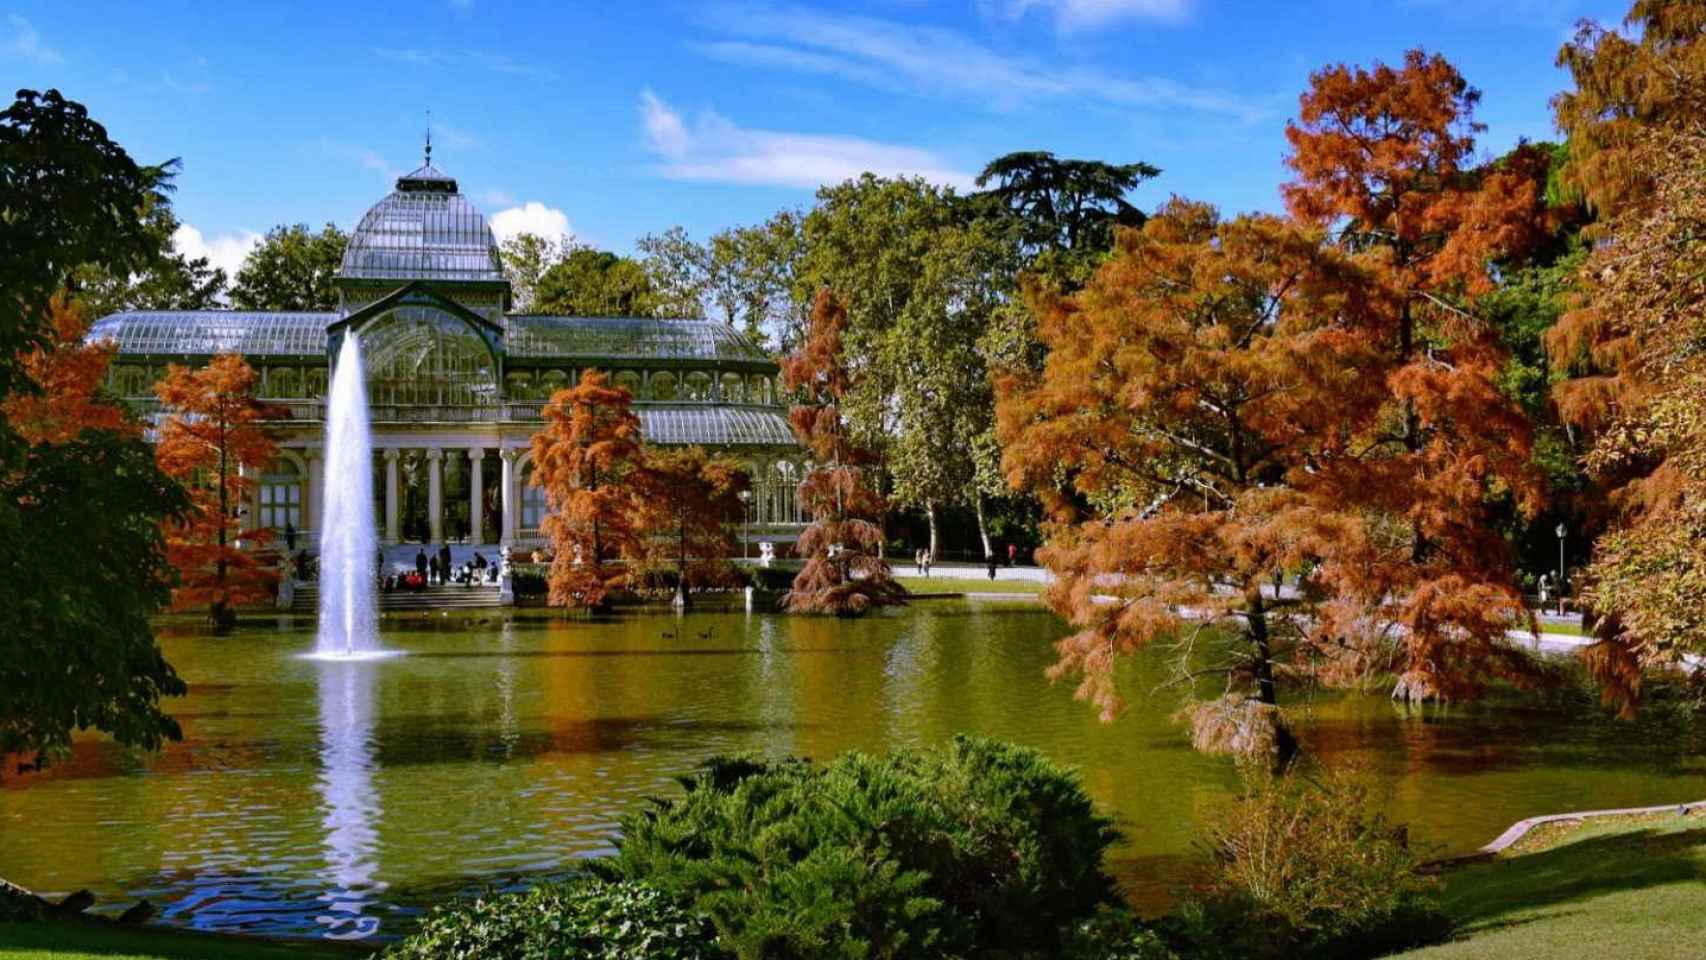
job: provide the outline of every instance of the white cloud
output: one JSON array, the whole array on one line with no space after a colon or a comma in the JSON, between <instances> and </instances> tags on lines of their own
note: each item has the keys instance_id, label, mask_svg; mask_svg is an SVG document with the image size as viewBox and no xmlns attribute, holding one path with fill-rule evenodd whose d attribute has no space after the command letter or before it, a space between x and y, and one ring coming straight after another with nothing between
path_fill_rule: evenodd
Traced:
<instances>
[{"instance_id":1,"label":"white cloud","mask_svg":"<svg viewBox=\"0 0 1706 960\"><path fill-rule=\"evenodd\" d=\"M565 213L560 209L549 207L538 201L529 201L521 205L498 211L489 218L489 225L500 244L521 233L531 233L549 240L574 236L574 232Z\"/></svg>"},{"instance_id":2,"label":"white cloud","mask_svg":"<svg viewBox=\"0 0 1706 960\"><path fill-rule=\"evenodd\" d=\"M1000 11L1007 17L1017 19L1036 9L1052 16L1058 29L1066 32L1108 24L1115 21L1140 19L1175 23L1185 18L1191 5L1190 0L1006 0Z\"/></svg>"},{"instance_id":3,"label":"white cloud","mask_svg":"<svg viewBox=\"0 0 1706 960\"><path fill-rule=\"evenodd\" d=\"M882 176L916 176L963 190L972 189L973 175L953 169L948 162L929 150L844 136L781 132L740 127L711 110L704 111L690 126L679 113L648 90L640 95L646 146L661 158L660 173L672 179L747 184L777 185L813 188L854 178L867 171Z\"/></svg>"},{"instance_id":4,"label":"white cloud","mask_svg":"<svg viewBox=\"0 0 1706 960\"><path fill-rule=\"evenodd\" d=\"M61 62L62 58L59 52L43 43L39 34L30 21L18 14L9 14L7 20L13 31L13 36L0 47L0 52L32 62L38 65L49 65Z\"/></svg>"},{"instance_id":5,"label":"white cloud","mask_svg":"<svg viewBox=\"0 0 1706 960\"><path fill-rule=\"evenodd\" d=\"M1246 121L1259 119L1266 111L1247 99L1221 91L1191 86L1165 77L1126 75L1089 67L1046 64L1027 56L1001 53L951 29L787 7L725 5L713 8L709 23L726 35L721 41L699 45L700 51L716 59L749 66L831 75L889 91L957 98L1000 109L1031 102L1069 100L1121 107L1192 110L1223 115ZM1085 16L1113 3L1078 0Z\"/></svg>"},{"instance_id":6,"label":"white cloud","mask_svg":"<svg viewBox=\"0 0 1706 960\"><path fill-rule=\"evenodd\" d=\"M246 255L264 239L261 234L246 230L207 238L196 228L188 224L181 224L171 237L174 251L191 259L206 257L214 267L222 268L233 282Z\"/></svg>"}]
</instances>

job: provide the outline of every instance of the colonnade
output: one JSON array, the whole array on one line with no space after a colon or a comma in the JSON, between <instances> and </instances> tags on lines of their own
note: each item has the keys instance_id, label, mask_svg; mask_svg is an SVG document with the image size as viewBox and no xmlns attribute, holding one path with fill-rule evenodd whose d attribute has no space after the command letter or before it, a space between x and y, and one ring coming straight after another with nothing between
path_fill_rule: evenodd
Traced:
<instances>
[{"instance_id":1,"label":"colonnade","mask_svg":"<svg viewBox=\"0 0 1706 960\"><path fill-rule=\"evenodd\" d=\"M468 526L465 532L470 543L486 543L488 533L498 533L499 543L517 542L520 501L518 461L528 452L522 447L471 446L383 447L377 450L384 465L382 482L381 532L384 542L394 544L402 541L402 490L399 461L407 451L418 450L424 455L426 470L428 536L433 543L445 541L445 471L452 457L467 457L468 497ZM324 506L324 452L319 446L302 448L285 448L282 452L304 466L303 533L320 531ZM500 461L500 517L488 518L485 503L487 484L485 457L495 451ZM486 522L490 519L496 523L495 529Z\"/></svg>"}]
</instances>

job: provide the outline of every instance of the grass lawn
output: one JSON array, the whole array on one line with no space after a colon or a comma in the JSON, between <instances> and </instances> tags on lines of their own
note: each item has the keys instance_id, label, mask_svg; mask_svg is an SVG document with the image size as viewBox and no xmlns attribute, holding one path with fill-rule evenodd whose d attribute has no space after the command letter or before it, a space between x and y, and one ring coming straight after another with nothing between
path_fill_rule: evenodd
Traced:
<instances>
[{"instance_id":1,"label":"grass lawn","mask_svg":"<svg viewBox=\"0 0 1706 960\"><path fill-rule=\"evenodd\" d=\"M1040 594L1046 585L1037 581L1013 579L1000 579L992 581L985 578L959 578L906 576L895 579L911 593L1009 593Z\"/></svg>"},{"instance_id":2,"label":"grass lawn","mask_svg":"<svg viewBox=\"0 0 1706 960\"><path fill-rule=\"evenodd\" d=\"M1496 859L1447 874L1443 906L1461 924L1457 941L1401 954L1405 960L1465 960L1494 957L1507 960L1677 960L1706 956L1706 815L1682 816L1668 814L1638 818L1608 818L1569 825L1545 825Z\"/></svg>"},{"instance_id":3,"label":"grass lawn","mask_svg":"<svg viewBox=\"0 0 1706 960\"><path fill-rule=\"evenodd\" d=\"M1578 624L1571 623L1554 623L1542 621L1541 628L1543 633L1579 636L1586 636Z\"/></svg>"},{"instance_id":4,"label":"grass lawn","mask_svg":"<svg viewBox=\"0 0 1706 960\"><path fill-rule=\"evenodd\" d=\"M126 927L94 922L46 922L34 923L0 923L0 960L335 960L351 960L371 954L371 947L350 949L341 946L283 943L176 931L155 926Z\"/></svg>"}]
</instances>

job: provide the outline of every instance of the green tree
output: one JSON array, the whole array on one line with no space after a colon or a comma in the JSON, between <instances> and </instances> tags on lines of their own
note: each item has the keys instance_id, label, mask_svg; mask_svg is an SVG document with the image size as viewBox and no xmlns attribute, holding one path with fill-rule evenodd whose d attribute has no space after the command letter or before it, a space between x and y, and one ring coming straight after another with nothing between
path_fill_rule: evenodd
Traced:
<instances>
[{"instance_id":1,"label":"green tree","mask_svg":"<svg viewBox=\"0 0 1706 960\"><path fill-rule=\"evenodd\" d=\"M128 310L200 310L217 308L224 303L229 280L224 270L213 266L207 257L190 258L172 248L172 237L181 225L167 204L153 202L145 218L148 229L158 238L159 252L138 271L114 272L99 264L83 264L75 273L73 282L82 308L89 316L96 318Z\"/></svg>"},{"instance_id":2,"label":"green tree","mask_svg":"<svg viewBox=\"0 0 1706 960\"><path fill-rule=\"evenodd\" d=\"M1115 226L1141 227L1146 216L1125 197L1143 182L1160 174L1160 169L1146 163L1112 164L1100 161L1058 158L1048 151L1020 151L997 157L984 168L975 183L985 190L965 198L974 215L1003 222L1025 257L1025 269L1068 283L1072 288L1082 284L1100 259L1112 248Z\"/></svg>"},{"instance_id":3,"label":"green tree","mask_svg":"<svg viewBox=\"0 0 1706 960\"><path fill-rule=\"evenodd\" d=\"M237 308L249 310L292 311L330 310L337 305L337 296L332 281L341 265L349 237L329 222L319 233L311 232L307 225L277 226L268 232L260 245L250 252L238 272L231 290L231 302Z\"/></svg>"},{"instance_id":4,"label":"green tree","mask_svg":"<svg viewBox=\"0 0 1706 960\"><path fill-rule=\"evenodd\" d=\"M544 273L561 260L572 247L570 239L564 236L554 240L536 234L523 232L507 239L500 245L500 257L505 275L511 285L513 310L523 313L532 312L537 300L538 284Z\"/></svg>"},{"instance_id":5,"label":"green tree","mask_svg":"<svg viewBox=\"0 0 1706 960\"><path fill-rule=\"evenodd\" d=\"M655 315L655 296L644 266L638 261L608 252L583 247L572 250L560 261L553 265L540 277L534 309L541 313L581 316L648 317Z\"/></svg>"},{"instance_id":6,"label":"green tree","mask_svg":"<svg viewBox=\"0 0 1706 960\"><path fill-rule=\"evenodd\" d=\"M884 179L868 176L819 191L819 203L804 220L804 249L795 297L813 289L830 289L847 308L846 363L858 374L843 411L860 442L883 452L896 504L921 509L929 521L933 556L941 550L940 508L957 504L974 508L983 528L985 494L1000 489L994 465L994 403L987 364L979 344L994 311L1001 305L1008 247L989 223L962 219L952 191L915 179ZM990 547L986 529L980 529L986 552Z\"/></svg>"},{"instance_id":7,"label":"green tree","mask_svg":"<svg viewBox=\"0 0 1706 960\"><path fill-rule=\"evenodd\" d=\"M0 609L6 610L7 628L0 632L0 753L34 753L39 760L68 750L73 730L92 728L112 734L119 742L152 748L182 733L159 702L186 690L156 644L148 618L165 603L169 581L159 522L185 508L184 492L160 473L137 430L83 429L68 438L28 435L8 418L0 418L0 588ZM33 377L45 352L54 350L51 305L80 266L93 264L117 276L141 270L161 255L159 236L146 223L146 211L165 202L170 166L140 166L76 103L55 92L22 91L0 117L0 299L0 398L40 396L43 385Z\"/></svg>"},{"instance_id":8,"label":"green tree","mask_svg":"<svg viewBox=\"0 0 1706 960\"><path fill-rule=\"evenodd\" d=\"M707 295L726 323L740 327L745 333L781 352L792 351L803 339L812 297L797 295L800 288L798 276L804 252L803 215L793 210L783 210L760 224L733 228L714 235L707 246L706 277Z\"/></svg>"},{"instance_id":9,"label":"green tree","mask_svg":"<svg viewBox=\"0 0 1706 960\"><path fill-rule=\"evenodd\" d=\"M710 255L709 248L694 242L682 226L673 226L662 234L647 234L636 242L647 279L653 292L653 311L656 316L667 318L697 318L705 314L704 299L709 286L708 270Z\"/></svg>"}]
</instances>

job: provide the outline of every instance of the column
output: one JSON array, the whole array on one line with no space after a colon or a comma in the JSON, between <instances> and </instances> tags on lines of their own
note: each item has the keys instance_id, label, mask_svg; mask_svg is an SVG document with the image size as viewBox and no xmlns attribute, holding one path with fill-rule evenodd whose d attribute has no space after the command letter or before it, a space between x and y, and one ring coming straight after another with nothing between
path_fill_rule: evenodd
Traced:
<instances>
[{"instance_id":1,"label":"column","mask_svg":"<svg viewBox=\"0 0 1706 960\"><path fill-rule=\"evenodd\" d=\"M317 534L320 532L324 484L322 452L320 447L308 447L305 452L307 472L304 509L305 527Z\"/></svg>"},{"instance_id":2,"label":"column","mask_svg":"<svg viewBox=\"0 0 1706 960\"><path fill-rule=\"evenodd\" d=\"M394 544L400 542L399 449L387 448L382 453L385 463L385 537L387 543Z\"/></svg>"},{"instance_id":3,"label":"column","mask_svg":"<svg viewBox=\"0 0 1706 960\"><path fill-rule=\"evenodd\" d=\"M519 451L514 448L501 448L499 452L501 464L502 544L511 544L516 540L518 504L515 463Z\"/></svg>"},{"instance_id":4,"label":"column","mask_svg":"<svg viewBox=\"0 0 1706 960\"><path fill-rule=\"evenodd\" d=\"M442 461L443 453L441 449L434 447L426 451L429 478L428 503L430 538L434 544L443 543L442 492Z\"/></svg>"},{"instance_id":5,"label":"column","mask_svg":"<svg viewBox=\"0 0 1706 960\"><path fill-rule=\"evenodd\" d=\"M470 497L469 530L470 542L476 544L483 543L483 459L485 447L471 447L467 452L470 462Z\"/></svg>"}]
</instances>

